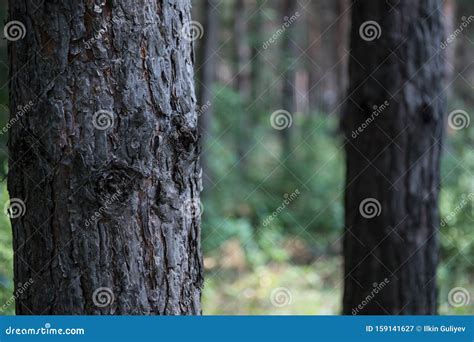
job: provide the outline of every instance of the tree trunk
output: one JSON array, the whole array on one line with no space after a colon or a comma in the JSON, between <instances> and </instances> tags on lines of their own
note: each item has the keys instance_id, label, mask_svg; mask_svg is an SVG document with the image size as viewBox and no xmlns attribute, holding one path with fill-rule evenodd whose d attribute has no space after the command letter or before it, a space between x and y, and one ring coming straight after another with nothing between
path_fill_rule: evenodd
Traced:
<instances>
[{"instance_id":1,"label":"tree trunk","mask_svg":"<svg viewBox=\"0 0 474 342\"><path fill-rule=\"evenodd\" d=\"M190 21L190 4L189 0L158 2L142 0L120 2L62 1L46 1L35 7L25 0L9 0L9 20L19 20L26 25L26 38L9 44L11 75L10 99L12 108L33 101L34 105L10 130L10 152L8 186L10 197L24 200L26 208L24 215L13 219L15 284L20 286L31 279L35 282L16 302L17 314L199 314L202 273L200 241L199 195L201 188L194 92L192 43L186 28Z\"/></svg>"},{"instance_id":2,"label":"tree trunk","mask_svg":"<svg viewBox=\"0 0 474 342\"><path fill-rule=\"evenodd\" d=\"M245 110L249 99L250 83L250 67L249 63L250 49L248 37L248 29L247 25L248 19L246 15L246 5L245 0L235 0L234 13L234 34L233 38L234 42L235 64L235 86L237 91L240 96L241 110L238 114L238 122L239 126L237 132L237 139L236 146L241 172L245 172L246 160L245 161L248 145L248 133L247 114Z\"/></svg>"},{"instance_id":3,"label":"tree trunk","mask_svg":"<svg viewBox=\"0 0 474 342\"><path fill-rule=\"evenodd\" d=\"M212 89L215 78L216 60L216 51L219 39L218 31L219 25L219 14L217 10L218 0L206 0L203 4L203 26L205 35L200 48L200 56L198 69L199 81L198 85L199 93L199 107L198 111L199 117L199 131L202 149L205 149L212 135L210 123L212 118L213 106L213 102ZM203 172L203 176L204 190L212 184L212 174L208 164L207 158L205 152L201 157L201 164Z\"/></svg>"},{"instance_id":4,"label":"tree trunk","mask_svg":"<svg viewBox=\"0 0 474 342\"><path fill-rule=\"evenodd\" d=\"M344 238L345 280L343 314L435 314L437 302L436 271L438 259L437 233L439 225L438 201L439 183L439 165L445 103L443 92L443 61L438 52L443 35L440 0L406 0L382 1L354 1L352 9L352 20L349 101L344 122L346 137L347 171L345 202L345 222L346 230ZM359 29L368 20L377 22L381 29L378 40L376 24L370 23L374 31Z\"/></svg>"},{"instance_id":5,"label":"tree trunk","mask_svg":"<svg viewBox=\"0 0 474 342\"><path fill-rule=\"evenodd\" d=\"M294 22L288 26L283 35L281 59L282 75L282 109L289 112L291 115L295 115L296 103L295 87L296 71L295 58L296 58L298 50L295 40L295 30L296 22ZM291 154L292 127L287 127L287 128L280 130L282 142L282 157L285 161ZM289 21L292 17L295 18L295 15L298 9L298 2L293 0L284 0L282 6L282 20Z\"/></svg>"}]
</instances>

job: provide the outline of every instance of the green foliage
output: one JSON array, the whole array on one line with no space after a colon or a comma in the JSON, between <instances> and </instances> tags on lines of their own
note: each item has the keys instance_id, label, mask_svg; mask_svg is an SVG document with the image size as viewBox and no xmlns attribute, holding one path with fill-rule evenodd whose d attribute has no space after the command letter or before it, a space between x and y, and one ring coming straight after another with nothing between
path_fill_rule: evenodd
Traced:
<instances>
[{"instance_id":1,"label":"green foliage","mask_svg":"<svg viewBox=\"0 0 474 342\"><path fill-rule=\"evenodd\" d=\"M0 215L0 315L8 314L12 314L14 310L14 305L7 306L3 311L3 306L10 300L13 290L13 273L12 269L13 265L13 259L12 238L11 229L8 217L3 214L3 209L8 199L5 183L0 186L0 208L2 211Z\"/></svg>"}]
</instances>

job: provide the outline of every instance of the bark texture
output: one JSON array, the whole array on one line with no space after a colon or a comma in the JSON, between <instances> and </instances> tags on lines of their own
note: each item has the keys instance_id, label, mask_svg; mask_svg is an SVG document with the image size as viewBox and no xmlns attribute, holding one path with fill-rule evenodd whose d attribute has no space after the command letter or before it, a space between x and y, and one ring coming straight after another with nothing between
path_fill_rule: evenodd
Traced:
<instances>
[{"instance_id":1,"label":"bark texture","mask_svg":"<svg viewBox=\"0 0 474 342\"><path fill-rule=\"evenodd\" d=\"M362 1L353 1L351 43L350 78L348 104L343 123L346 132L347 178L345 200L345 218L346 230L344 238L345 284L343 303L343 314L435 314L437 305L436 270L438 259L437 231L439 227L438 196L440 182L439 165L445 103L443 92L443 63L438 49L443 36L441 0L424 0ZM368 20L376 21L381 29L379 38L363 40L359 31L361 26ZM380 114L373 116L374 106L378 106ZM362 125L371 116L373 121ZM375 204L371 208L366 199ZM382 110L385 100L389 104ZM358 127L365 127L361 133Z\"/></svg>"},{"instance_id":2,"label":"bark texture","mask_svg":"<svg viewBox=\"0 0 474 342\"><path fill-rule=\"evenodd\" d=\"M11 197L22 199L26 204L26 214L13 220L15 284L25 283L31 278L35 282L16 302L17 314L199 314L202 271L200 240L199 195L201 188L194 92L192 43L182 29L190 20L190 2L186 0L87 1L83 0L44 1L39 5L28 0L10 0L9 5L9 20L21 20L26 26L26 38L9 44L11 72L10 98L12 109L33 99L34 107L11 128L8 188Z\"/></svg>"}]
</instances>

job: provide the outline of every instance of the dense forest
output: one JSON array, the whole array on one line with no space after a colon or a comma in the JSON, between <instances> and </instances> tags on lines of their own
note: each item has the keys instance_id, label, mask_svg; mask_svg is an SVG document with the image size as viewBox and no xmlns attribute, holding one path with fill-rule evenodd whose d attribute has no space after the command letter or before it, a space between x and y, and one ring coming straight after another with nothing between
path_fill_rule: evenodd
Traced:
<instances>
[{"instance_id":1,"label":"dense forest","mask_svg":"<svg viewBox=\"0 0 474 342\"><path fill-rule=\"evenodd\" d=\"M474 106L474 3L468 0L266 0L60 1L4 0L0 2L4 39L0 41L0 158L2 166L0 233L0 314L158 314L171 315L222 314L474 314L474 135L472 117Z\"/></svg>"}]
</instances>

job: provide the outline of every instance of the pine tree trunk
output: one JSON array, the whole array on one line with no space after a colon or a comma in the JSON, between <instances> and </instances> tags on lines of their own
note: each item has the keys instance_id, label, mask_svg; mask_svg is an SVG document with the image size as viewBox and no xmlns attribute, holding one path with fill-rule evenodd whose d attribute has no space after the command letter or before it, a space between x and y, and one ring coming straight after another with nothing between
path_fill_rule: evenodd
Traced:
<instances>
[{"instance_id":1,"label":"pine tree trunk","mask_svg":"<svg viewBox=\"0 0 474 342\"><path fill-rule=\"evenodd\" d=\"M25 201L25 215L13 219L15 284L19 286L32 279L35 283L16 301L17 314L199 314L202 277L200 242L199 194L201 189L197 141L197 121L194 96L192 43L185 29L190 20L190 4L189 0L152 2L144 0L114 2L68 1L46 1L36 6L25 0L9 0L9 19L22 21L27 29L25 38L9 44L11 72L10 100L12 109L32 101L35 105L11 128L9 145L10 151L8 186L10 196Z\"/></svg>"},{"instance_id":2,"label":"pine tree trunk","mask_svg":"<svg viewBox=\"0 0 474 342\"><path fill-rule=\"evenodd\" d=\"M438 53L443 34L441 19L441 0L407 0L379 1L373 0L353 2L351 44L349 99L344 122L346 136L347 174L345 204L345 219L346 231L344 237L345 283L343 306L343 314L435 314L437 303L436 270L438 259L437 231L439 227L438 196L440 183L439 166L445 102L443 92L443 69L442 58ZM381 27L380 38L366 30L363 40L359 28L368 20L376 21Z\"/></svg>"}]
</instances>

